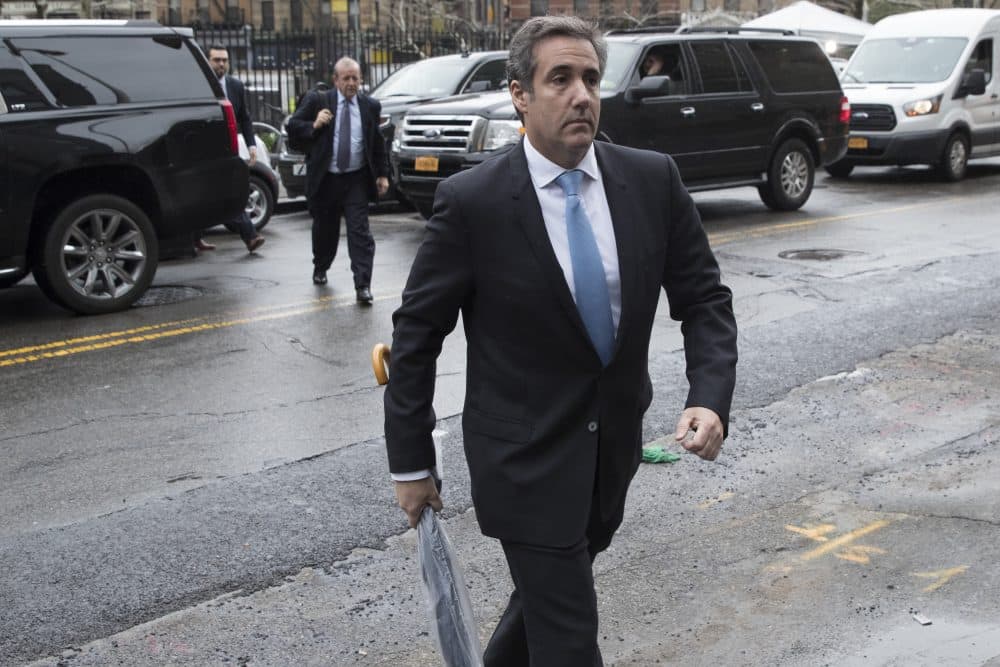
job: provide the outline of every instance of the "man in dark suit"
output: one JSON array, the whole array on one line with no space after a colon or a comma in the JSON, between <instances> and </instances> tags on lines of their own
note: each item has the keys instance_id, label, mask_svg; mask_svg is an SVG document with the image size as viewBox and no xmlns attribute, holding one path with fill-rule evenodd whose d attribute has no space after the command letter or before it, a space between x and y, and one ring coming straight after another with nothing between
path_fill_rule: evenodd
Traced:
<instances>
[{"instance_id":1,"label":"man in dark suit","mask_svg":"<svg viewBox=\"0 0 1000 667\"><path fill-rule=\"evenodd\" d=\"M348 247L357 299L361 305L371 305L373 298L370 290L375 244L369 228L368 203L373 202L388 190L388 164L384 141L379 131L380 102L359 92L361 77L359 63L345 56L335 64L333 79L335 91L311 92L287 123L289 133L311 145L307 158L306 194L312 218L313 282L319 286L327 283L327 273L336 255L340 234L340 219L342 214L346 221Z\"/></svg>"},{"instance_id":2,"label":"man in dark suit","mask_svg":"<svg viewBox=\"0 0 1000 667\"><path fill-rule=\"evenodd\" d=\"M220 45L211 45L208 51L209 62L227 98L232 105L238 128L245 141L249 156L248 164L252 167L257 160L255 136L246 98L245 86L238 78L228 75L229 67L229 55L227 49ZM239 233L249 252L254 253L265 241L264 237L257 233L248 214L243 210L232 220L226 223L226 227L231 231ZM215 247L199 239L196 244L197 249L211 250Z\"/></svg>"},{"instance_id":3,"label":"man in dark suit","mask_svg":"<svg viewBox=\"0 0 1000 667\"><path fill-rule=\"evenodd\" d=\"M688 451L714 461L726 433L738 355L731 291L720 282L720 272L695 208L670 157L593 141L600 114L600 85L607 49L594 27L572 16L529 19L511 41L508 69L511 96L525 127L525 139L513 149L443 182L395 317L390 376L385 398L385 431L390 469L400 505L415 526L423 506L442 507L432 475L436 464L431 432L436 422L432 404L436 357L461 313L469 350L463 430L474 504L482 532L501 541L515 588L484 655L487 667L541 665L548 667L599 665L597 606L592 573L593 557L608 546L623 517L627 489L641 459L642 418L653 397L647 366L650 337L661 289L666 291L672 317L682 323L690 390L674 436Z\"/></svg>"}]
</instances>

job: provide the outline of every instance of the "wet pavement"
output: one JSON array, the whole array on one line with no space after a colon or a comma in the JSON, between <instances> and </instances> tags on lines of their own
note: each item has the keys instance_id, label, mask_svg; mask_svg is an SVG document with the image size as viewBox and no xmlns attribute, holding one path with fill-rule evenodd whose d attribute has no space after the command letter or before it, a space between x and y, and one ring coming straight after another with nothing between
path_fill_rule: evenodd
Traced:
<instances>
[{"instance_id":1,"label":"wet pavement","mask_svg":"<svg viewBox=\"0 0 1000 667\"><path fill-rule=\"evenodd\" d=\"M164 264L155 283L163 302L106 318L72 318L45 303L30 285L0 292L0 364L8 391L0 437L7 455L0 478L0 664L63 664L438 665L416 572L414 537L393 502L381 441L381 390L373 386L367 356L373 342L389 339L391 315L422 228L414 214L391 210L376 217L376 303L370 310L356 307L344 258L338 258L328 291L308 285L308 219L292 211L267 226L268 243L259 257L246 257L236 238L215 234L219 252ZM730 437L716 464L685 456L675 464L642 465L631 492L624 524L612 547L595 563L605 663L623 665L984 665L1000 661L998 558L1000 547L1000 289L999 165L985 163L960 184L939 184L919 170L864 170L844 183L823 178L806 211L783 216L766 213L750 188L695 197L736 299L742 355ZM439 364L438 414L447 433L446 527L461 554L482 638L488 637L510 587L499 546L479 535L469 497L459 434L464 358L458 331ZM686 392L679 333L662 306L649 359L656 397L645 423L648 442L670 433Z\"/></svg>"}]
</instances>

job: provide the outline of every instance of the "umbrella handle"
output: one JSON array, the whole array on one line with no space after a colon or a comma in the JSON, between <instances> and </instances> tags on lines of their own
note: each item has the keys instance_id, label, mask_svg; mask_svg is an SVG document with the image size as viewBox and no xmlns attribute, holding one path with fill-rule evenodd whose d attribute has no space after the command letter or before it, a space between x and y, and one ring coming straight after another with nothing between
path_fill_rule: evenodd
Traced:
<instances>
[{"instance_id":1,"label":"umbrella handle","mask_svg":"<svg viewBox=\"0 0 1000 667\"><path fill-rule=\"evenodd\" d=\"M373 347L371 355L371 361L374 374L378 385L384 385L388 383L388 366L390 359L390 349L385 343L378 343Z\"/></svg>"}]
</instances>

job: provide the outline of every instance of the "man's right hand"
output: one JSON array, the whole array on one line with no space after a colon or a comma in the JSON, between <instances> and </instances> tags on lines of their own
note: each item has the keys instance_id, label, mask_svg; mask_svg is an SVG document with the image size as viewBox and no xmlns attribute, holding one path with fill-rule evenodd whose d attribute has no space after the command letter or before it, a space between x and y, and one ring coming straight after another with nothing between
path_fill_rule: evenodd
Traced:
<instances>
[{"instance_id":1,"label":"man's right hand","mask_svg":"<svg viewBox=\"0 0 1000 667\"><path fill-rule=\"evenodd\" d=\"M443 505L433 478L429 476L420 480L403 482L395 482L395 487L398 503L406 514L411 528L415 528L419 522L424 507L429 505L434 511L440 511Z\"/></svg>"},{"instance_id":2,"label":"man's right hand","mask_svg":"<svg viewBox=\"0 0 1000 667\"><path fill-rule=\"evenodd\" d=\"M319 129L324 126L329 124L331 121L333 116L331 110L324 108L318 114L313 124L314 129Z\"/></svg>"}]
</instances>

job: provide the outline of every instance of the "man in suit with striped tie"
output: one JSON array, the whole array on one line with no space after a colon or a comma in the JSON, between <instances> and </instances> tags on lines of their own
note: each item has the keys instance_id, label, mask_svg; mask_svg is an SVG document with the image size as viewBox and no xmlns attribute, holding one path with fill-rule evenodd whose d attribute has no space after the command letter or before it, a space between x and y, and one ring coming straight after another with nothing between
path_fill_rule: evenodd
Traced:
<instances>
[{"instance_id":1,"label":"man in suit with striped tie","mask_svg":"<svg viewBox=\"0 0 1000 667\"><path fill-rule=\"evenodd\" d=\"M648 368L649 343L661 290L666 290L672 317L682 323L690 389L674 435L686 449L707 460L715 460L726 434L738 355L731 291L720 282L720 271L692 201L669 156L594 141L600 114L600 83L606 62L605 42L594 27L575 17L549 16L529 19L511 41L508 68L511 97L526 129L522 142L511 150L442 182L394 322L391 368L385 398L385 432L390 470L400 505L414 526L423 507L442 508L433 476L436 463L431 434L435 421L432 400L438 353L461 313L468 347L463 433L477 518L483 533L501 541L515 590L484 654L486 667L577 667L601 664L592 560L609 545L623 518L627 489L641 459L642 418L653 397Z\"/></svg>"}]
</instances>

